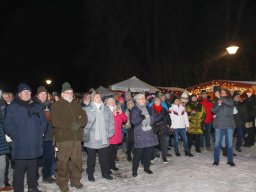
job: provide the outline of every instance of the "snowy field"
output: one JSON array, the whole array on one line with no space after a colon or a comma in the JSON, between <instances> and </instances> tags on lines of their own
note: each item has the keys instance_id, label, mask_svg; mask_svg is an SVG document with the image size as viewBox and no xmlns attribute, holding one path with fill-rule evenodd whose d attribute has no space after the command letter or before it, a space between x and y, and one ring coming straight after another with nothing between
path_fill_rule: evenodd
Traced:
<instances>
[{"instance_id":1,"label":"snowy field","mask_svg":"<svg viewBox=\"0 0 256 192\"><path fill-rule=\"evenodd\" d=\"M204 151L200 154L193 151L194 157L186 157L183 152L181 157L176 157L171 150L173 157L169 157L167 164L164 164L160 158L156 159L151 166L151 170L155 173L153 175L149 175L144 172L142 167L139 168L137 177L135 179L131 174L131 162L126 161L126 157L123 152L119 150L120 161L117 162L117 167L121 169L113 174L114 180L111 181L101 178L98 160L95 175L96 182L88 182L86 172L83 172L83 176L81 181L84 185L83 189L78 190L74 188L70 187L70 192L87 192L146 192L204 192L235 192L233 191L240 192L256 192L256 146L249 148L242 148L243 152L240 153L236 152L237 156L233 158L237 167L231 167L226 164L226 157L221 155L221 160L218 167L213 167L213 152ZM40 177L39 182L39 189L45 192L59 192L58 187L54 184L48 184L42 183ZM86 156L84 156L83 168L86 168L85 159L86 161Z\"/></svg>"}]
</instances>

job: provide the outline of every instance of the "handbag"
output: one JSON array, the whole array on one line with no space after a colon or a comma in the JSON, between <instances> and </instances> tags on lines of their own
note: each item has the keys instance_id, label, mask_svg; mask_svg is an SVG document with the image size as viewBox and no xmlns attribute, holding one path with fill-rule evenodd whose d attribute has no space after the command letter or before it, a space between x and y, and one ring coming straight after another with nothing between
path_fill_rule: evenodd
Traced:
<instances>
[{"instance_id":1,"label":"handbag","mask_svg":"<svg viewBox=\"0 0 256 192\"><path fill-rule=\"evenodd\" d=\"M160 129L159 125L153 124L155 125L152 125L153 132L156 134L158 134L160 130Z\"/></svg>"},{"instance_id":2,"label":"handbag","mask_svg":"<svg viewBox=\"0 0 256 192\"><path fill-rule=\"evenodd\" d=\"M92 124L90 129L85 133L84 134L84 142L87 143L90 141L90 132L96 121L96 118L95 118Z\"/></svg>"}]
</instances>

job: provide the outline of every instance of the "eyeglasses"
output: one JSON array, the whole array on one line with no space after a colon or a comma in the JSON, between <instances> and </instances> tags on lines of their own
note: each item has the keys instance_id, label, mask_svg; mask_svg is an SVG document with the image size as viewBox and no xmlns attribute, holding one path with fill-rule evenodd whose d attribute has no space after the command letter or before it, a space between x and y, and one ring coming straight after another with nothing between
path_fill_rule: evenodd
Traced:
<instances>
[{"instance_id":1,"label":"eyeglasses","mask_svg":"<svg viewBox=\"0 0 256 192\"><path fill-rule=\"evenodd\" d=\"M27 94L31 94L31 91L27 90L24 90L20 93Z\"/></svg>"}]
</instances>

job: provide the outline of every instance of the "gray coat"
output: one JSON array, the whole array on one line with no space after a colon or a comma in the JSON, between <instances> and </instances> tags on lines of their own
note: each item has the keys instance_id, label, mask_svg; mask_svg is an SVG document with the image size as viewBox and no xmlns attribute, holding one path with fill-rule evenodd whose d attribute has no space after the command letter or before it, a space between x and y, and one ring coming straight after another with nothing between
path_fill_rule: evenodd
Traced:
<instances>
[{"instance_id":1,"label":"gray coat","mask_svg":"<svg viewBox=\"0 0 256 192\"><path fill-rule=\"evenodd\" d=\"M84 129L84 134L90 134L90 138L89 142L84 142L84 146L89 148L96 149L104 148L109 146L109 144L104 144L103 145L102 140L95 140L95 124L96 112L93 108L91 104L83 108L86 112L88 117L88 122L85 128ZM107 131L108 138L111 138L114 134L114 120L113 115L109 107L105 106L104 105L105 126L106 126L105 128Z\"/></svg>"},{"instance_id":2,"label":"gray coat","mask_svg":"<svg viewBox=\"0 0 256 192\"><path fill-rule=\"evenodd\" d=\"M215 118L213 122L213 127L222 129L225 128L236 128L236 127L233 114L234 106L234 102L232 98L223 97L221 98L222 102L220 106L217 99L214 103L214 107L212 109L213 114L214 112Z\"/></svg>"}]
</instances>

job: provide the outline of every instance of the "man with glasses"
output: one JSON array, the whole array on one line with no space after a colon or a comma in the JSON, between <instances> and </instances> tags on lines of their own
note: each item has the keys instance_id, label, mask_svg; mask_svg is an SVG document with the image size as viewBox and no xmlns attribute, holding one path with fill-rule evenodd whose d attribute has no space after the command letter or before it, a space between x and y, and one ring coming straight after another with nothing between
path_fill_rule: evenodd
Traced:
<instances>
[{"instance_id":1,"label":"man with glasses","mask_svg":"<svg viewBox=\"0 0 256 192\"><path fill-rule=\"evenodd\" d=\"M71 87L69 83L66 82L62 84L61 98L59 101L52 104L51 116L52 124L54 128L55 136L56 146L58 150L57 155L57 175L56 182L62 192L66 192L69 191L68 183L70 179L72 187L79 189L83 187L83 184L80 182L82 169L82 153L81 142L83 138L83 129L87 123L87 115L78 102L73 101L74 97L73 89Z\"/></svg>"},{"instance_id":2,"label":"man with glasses","mask_svg":"<svg viewBox=\"0 0 256 192\"><path fill-rule=\"evenodd\" d=\"M4 121L4 129L7 135L11 137L12 141L12 157L14 161L13 185L15 192L24 192L24 175L27 171L28 187L28 192L40 192L37 187L38 185L38 179L37 175L38 165L38 157L42 156L43 150L42 142L43 140L43 136L46 130L47 121L46 120L42 109L40 105L36 103L31 100L31 89L26 83L21 83L18 87L17 96L11 104L7 107L6 111L6 115Z\"/></svg>"}]
</instances>

